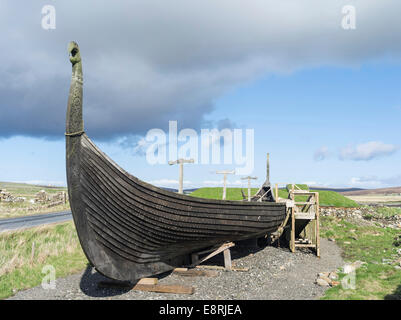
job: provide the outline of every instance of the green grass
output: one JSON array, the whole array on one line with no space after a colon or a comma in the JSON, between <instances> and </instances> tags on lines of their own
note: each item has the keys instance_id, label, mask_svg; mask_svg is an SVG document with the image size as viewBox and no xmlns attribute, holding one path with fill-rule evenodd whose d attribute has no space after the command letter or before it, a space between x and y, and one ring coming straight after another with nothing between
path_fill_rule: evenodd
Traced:
<instances>
[{"instance_id":1,"label":"green grass","mask_svg":"<svg viewBox=\"0 0 401 320\"><path fill-rule=\"evenodd\" d=\"M319 192L320 204L322 206L352 207L360 207L355 201L345 197L338 193L333 191L324 191L310 190L313 191ZM198 189L190 194L191 196L203 198L214 199L222 199L223 188L219 187L210 187ZM227 193L226 200L242 200L241 188L227 188ZM288 192L284 189L279 189L279 197L284 198L288 198ZM306 197L299 196L295 200L305 201ZM256 193L258 189L253 187L251 190L252 195ZM247 189L243 189L245 195L247 196Z\"/></svg>"},{"instance_id":2,"label":"green grass","mask_svg":"<svg viewBox=\"0 0 401 320\"><path fill-rule=\"evenodd\" d=\"M341 285L328 289L323 299L345 299L349 300L372 299L401 299L401 270L395 269L401 256L397 254L397 249L401 248L396 246L394 241L400 234L399 230L388 228L382 228L374 226L359 226L343 220L339 220L332 217L321 217L321 237L332 238L336 239L336 243L343 249L343 256L346 262L353 262L359 260L367 263L356 271L356 276L355 289L344 289ZM388 259L391 264L382 264L383 259ZM345 275L340 275L340 279Z\"/></svg>"},{"instance_id":3,"label":"green grass","mask_svg":"<svg viewBox=\"0 0 401 320\"><path fill-rule=\"evenodd\" d=\"M401 215L401 208L393 207L379 207L375 209L377 210L376 211L379 216L384 218L388 217L392 217L397 215Z\"/></svg>"},{"instance_id":4,"label":"green grass","mask_svg":"<svg viewBox=\"0 0 401 320\"><path fill-rule=\"evenodd\" d=\"M0 182L0 189L6 189L9 193L10 191L13 195L24 196L33 197L36 193L42 190L44 190L48 193L56 193L60 191L67 191L67 187L50 187L34 185L22 183L4 182Z\"/></svg>"},{"instance_id":5,"label":"green grass","mask_svg":"<svg viewBox=\"0 0 401 320\"><path fill-rule=\"evenodd\" d=\"M84 269L88 262L81 248L76 232L75 228L72 222L38 227L25 230L0 233L0 299L6 298L12 295L17 291L40 285L45 274L42 274L42 268L47 265L52 265L56 271L56 277L63 277L77 272ZM33 242L35 248L32 256L32 250Z\"/></svg>"},{"instance_id":6,"label":"green grass","mask_svg":"<svg viewBox=\"0 0 401 320\"><path fill-rule=\"evenodd\" d=\"M190 194L192 196L201 198L214 199L222 199L223 192L223 188L217 187L204 187L206 188L201 188L196 190ZM241 188L227 188L226 193L226 199L229 200L242 200L243 198L241 192ZM251 195L253 195L259 190L256 188L252 188L251 191ZM246 197L247 197L247 189L243 189L243 191Z\"/></svg>"}]
</instances>

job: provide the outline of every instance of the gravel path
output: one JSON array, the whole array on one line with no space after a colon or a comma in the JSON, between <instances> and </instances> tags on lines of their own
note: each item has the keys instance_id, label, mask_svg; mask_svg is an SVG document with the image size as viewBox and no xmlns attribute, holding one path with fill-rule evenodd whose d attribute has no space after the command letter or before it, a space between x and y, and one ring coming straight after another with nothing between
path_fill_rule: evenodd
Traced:
<instances>
[{"instance_id":1,"label":"gravel path","mask_svg":"<svg viewBox=\"0 0 401 320\"><path fill-rule=\"evenodd\" d=\"M117 289L98 289L97 282L107 279L90 268L78 274L56 280L56 289L44 289L40 286L20 292L9 299L218 299L317 299L324 294L325 288L318 286L315 282L318 273L335 270L344 264L340 250L334 242L330 242L325 239L321 239L321 259L317 258L312 251L305 249L292 253L286 248L266 247L257 251L248 248L232 247L232 256L234 267L246 267L250 268L248 272L228 272L220 270L217 277L185 277L170 273L160 276L158 284L181 284L195 287L194 295L166 294ZM222 265L223 261L219 258L216 263Z\"/></svg>"}]
</instances>

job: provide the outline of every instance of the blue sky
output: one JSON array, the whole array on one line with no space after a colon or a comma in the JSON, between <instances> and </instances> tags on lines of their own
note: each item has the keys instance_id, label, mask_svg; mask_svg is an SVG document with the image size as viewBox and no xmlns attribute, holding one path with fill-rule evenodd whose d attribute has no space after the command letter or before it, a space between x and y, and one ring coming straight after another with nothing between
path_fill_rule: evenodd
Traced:
<instances>
[{"instance_id":1,"label":"blue sky","mask_svg":"<svg viewBox=\"0 0 401 320\"><path fill-rule=\"evenodd\" d=\"M66 48L68 41L74 39L79 42L83 58L85 123L88 135L114 160L129 172L148 182L169 187L177 187L178 166L150 165L143 154L135 153L138 141L152 128L167 129L169 120L178 120L179 128L191 128L200 133L200 128L213 128L224 122L230 128L255 129L255 169L251 174L258 177L255 186L264 181L266 152L270 153L272 182L306 182L318 186L371 188L401 185L401 129L401 73L400 24L393 10L385 10L398 3L392 1L355 3L358 21L356 30L341 30L341 3L322 7L313 0L314 8L292 5L265 6L275 1L255 1L242 10L235 1L217 5L209 1L193 6L187 3L186 15L162 4L119 1L110 10L110 2L104 1L105 9L83 5L78 15L73 11L74 4L56 3L58 21L56 30L45 31L40 28L40 9L45 3L30 4L27 9L6 0L3 10L3 30L7 30L8 54L2 57L0 92L2 96L0 126L0 181L21 181L45 184L65 184L64 120L71 68L68 62ZM218 169L232 169L236 165L212 165L190 164L185 166L185 187L221 185L221 178L212 173ZM24 22L20 24L6 23L13 12L20 15ZM112 22L102 34L100 21L105 14ZM233 186L245 186L237 175L228 178ZM234 36L227 37L237 26L239 16L242 24ZM82 18L86 22L84 30L75 25ZM294 19L279 19L287 11ZM133 9L132 14L121 15L125 9ZM319 29L305 22L313 20ZM111 43L106 47L101 44L104 39ZM220 11L225 13L221 20L217 19ZM210 33L208 29L213 27L219 31ZM383 19L376 19L378 11Z\"/></svg>"}]
</instances>

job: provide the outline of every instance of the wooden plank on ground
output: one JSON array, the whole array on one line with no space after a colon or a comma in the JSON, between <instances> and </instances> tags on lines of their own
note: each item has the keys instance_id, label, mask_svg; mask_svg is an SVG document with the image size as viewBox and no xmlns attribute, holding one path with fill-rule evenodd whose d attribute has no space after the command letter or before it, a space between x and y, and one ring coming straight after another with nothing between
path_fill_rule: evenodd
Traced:
<instances>
[{"instance_id":1,"label":"wooden plank on ground","mask_svg":"<svg viewBox=\"0 0 401 320\"><path fill-rule=\"evenodd\" d=\"M142 291L154 292L163 293L186 294L193 294L196 288L192 287L179 285L162 285L158 284L154 285L148 285L136 284L131 290Z\"/></svg>"},{"instance_id":2,"label":"wooden plank on ground","mask_svg":"<svg viewBox=\"0 0 401 320\"><path fill-rule=\"evenodd\" d=\"M154 285L158 283L158 279L156 278L144 278L140 279L137 283L137 284L150 285Z\"/></svg>"},{"instance_id":3,"label":"wooden plank on ground","mask_svg":"<svg viewBox=\"0 0 401 320\"><path fill-rule=\"evenodd\" d=\"M176 270L179 268L175 269L174 269L173 273L181 276L196 277L196 276L215 277L218 275L218 272L213 270L208 270L194 269L180 270Z\"/></svg>"},{"instance_id":4,"label":"wooden plank on ground","mask_svg":"<svg viewBox=\"0 0 401 320\"><path fill-rule=\"evenodd\" d=\"M221 266L204 265L200 265L195 267L195 268L204 269L209 269L222 270L226 270L226 268ZM232 266L231 271L246 272L250 271L249 270L249 268L241 268L233 267Z\"/></svg>"},{"instance_id":5,"label":"wooden plank on ground","mask_svg":"<svg viewBox=\"0 0 401 320\"><path fill-rule=\"evenodd\" d=\"M171 285L149 284L142 284L138 283L134 285L128 282L108 281L101 281L97 284L99 288L105 288L120 289L129 290L142 291L153 292L164 293L187 294L193 294L196 288L192 287L179 285Z\"/></svg>"}]
</instances>

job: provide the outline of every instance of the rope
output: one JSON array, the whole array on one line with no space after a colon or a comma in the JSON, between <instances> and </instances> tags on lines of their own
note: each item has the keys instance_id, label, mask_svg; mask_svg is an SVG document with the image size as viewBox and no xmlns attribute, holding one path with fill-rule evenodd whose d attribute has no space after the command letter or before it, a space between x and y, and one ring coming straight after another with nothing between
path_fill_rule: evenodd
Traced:
<instances>
[{"instance_id":1,"label":"rope","mask_svg":"<svg viewBox=\"0 0 401 320\"><path fill-rule=\"evenodd\" d=\"M85 131L83 130L80 131L71 133L65 133L65 136L79 136L85 133Z\"/></svg>"}]
</instances>

